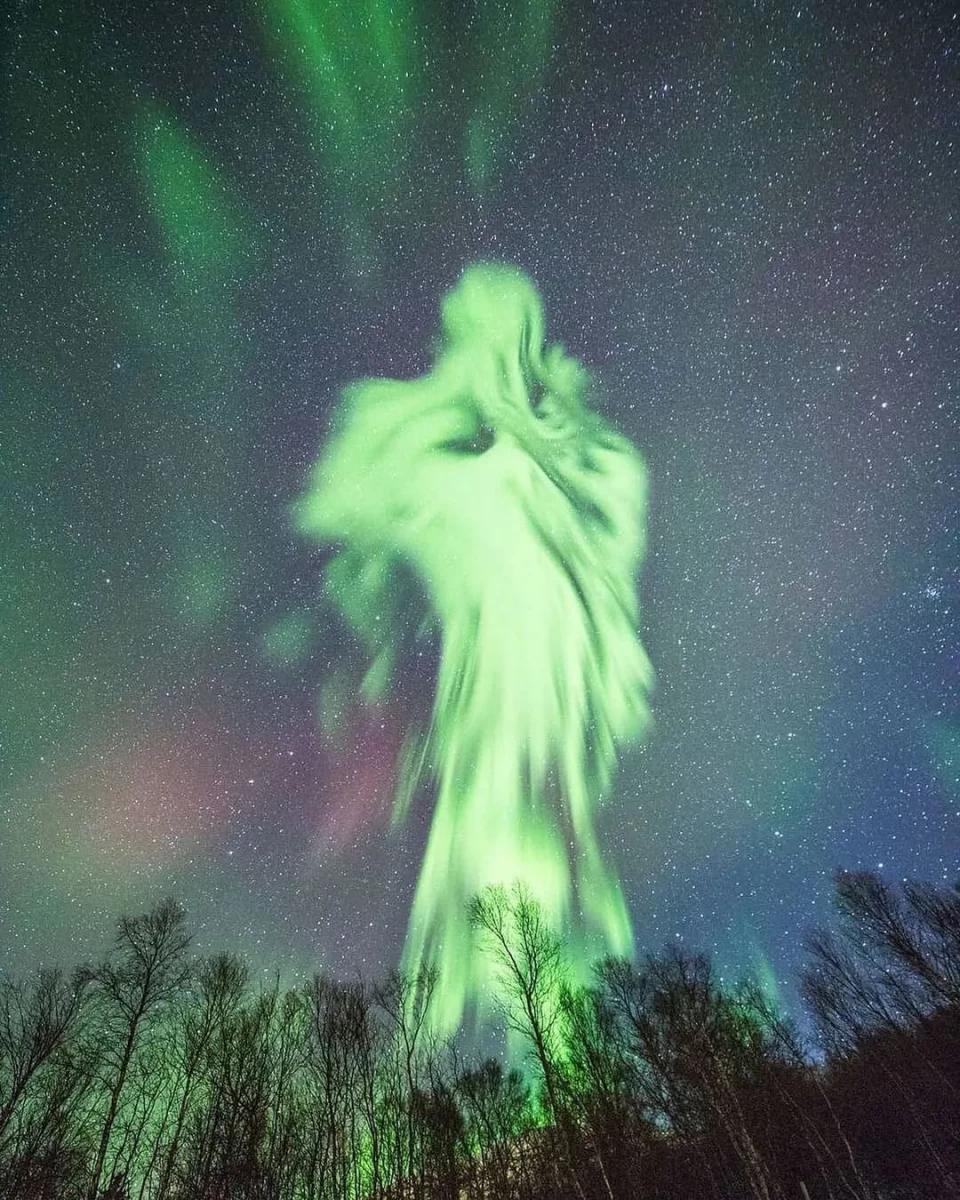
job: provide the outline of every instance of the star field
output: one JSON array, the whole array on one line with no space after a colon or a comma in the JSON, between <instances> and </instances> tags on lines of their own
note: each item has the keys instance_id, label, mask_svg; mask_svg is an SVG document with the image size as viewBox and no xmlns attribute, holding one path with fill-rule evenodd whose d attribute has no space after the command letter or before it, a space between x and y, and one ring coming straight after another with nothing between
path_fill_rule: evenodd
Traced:
<instances>
[{"instance_id":1,"label":"star field","mask_svg":"<svg viewBox=\"0 0 960 1200\"><path fill-rule=\"evenodd\" d=\"M676 941L713 952L728 972L769 967L789 995L809 925L826 919L837 866L950 883L960 875L960 761L957 369L960 365L958 85L960 15L948 6L610 3L529 6L421 5L395 38L396 81L358 57L345 99L296 76L281 4L106 5L95 13L47 1L6 10L0 381L3 714L0 729L0 945L10 969L96 953L116 913L170 892L184 899L204 947L243 949L266 971L382 972L397 961L431 808L424 799L404 833L388 829L394 766L409 709L430 702L432 665L409 663L401 696L372 713L355 707L335 733L317 723L318 696L355 652L317 599L323 554L293 536L287 513L321 444L338 388L363 375L411 376L427 366L441 292L476 258L505 259L531 273L544 296L550 332L601 377L605 416L643 450L653 491L641 591L642 637L657 672L651 736L627 754L600 818L601 838L623 881L640 948ZM316 620L285 634L306 644L305 659L270 641L278 622L307 606ZM367 38L363 23L327 37Z\"/></svg>"}]
</instances>

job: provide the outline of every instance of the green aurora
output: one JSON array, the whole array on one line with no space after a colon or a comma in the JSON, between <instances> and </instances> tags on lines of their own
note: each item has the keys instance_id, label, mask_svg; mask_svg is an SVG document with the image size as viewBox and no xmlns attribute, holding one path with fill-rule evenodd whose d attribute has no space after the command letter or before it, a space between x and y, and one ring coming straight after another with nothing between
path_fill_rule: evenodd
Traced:
<instances>
[{"instance_id":1,"label":"green aurora","mask_svg":"<svg viewBox=\"0 0 960 1200\"><path fill-rule=\"evenodd\" d=\"M283 83L291 114L303 131L337 220L345 267L358 282L378 273L386 247L398 237L397 213L433 209L439 184L434 165L424 163L424 146L450 135L437 129L437 69L446 69L460 97L460 116L454 144L446 149L475 205L492 198L519 127L543 89L562 15L559 0L521 0L506 8L497 0L477 0L468 18L469 37L439 11L407 0L359 0L347 7L334 0L259 0L257 7L265 48Z\"/></svg>"},{"instance_id":2,"label":"green aurora","mask_svg":"<svg viewBox=\"0 0 960 1200\"><path fill-rule=\"evenodd\" d=\"M432 1020L441 1032L453 1032L471 1003L482 1009L491 971L472 939L466 912L469 899L486 886L522 881L555 927L569 933L583 968L601 951L629 954L632 927L619 881L603 859L594 827L595 806L610 789L617 746L641 734L649 719L646 696L653 681L651 665L637 637L636 573L642 557L645 471L638 453L585 405L589 376L559 345L544 349L544 316L537 290L520 270L490 263L468 267L442 304L442 346L431 372L414 381L366 380L346 390L335 431L293 516L299 532L340 547L327 570L327 590L372 657L363 690L372 701L388 690L411 621L408 607L395 602L404 574L416 576L429 602L423 621L440 633L441 657L430 727L403 760L395 812L400 819L422 772L432 776L436 787L435 809L408 927L404 965L410 973L434 964L441 974Z\"/></svg>"}]
</instances>

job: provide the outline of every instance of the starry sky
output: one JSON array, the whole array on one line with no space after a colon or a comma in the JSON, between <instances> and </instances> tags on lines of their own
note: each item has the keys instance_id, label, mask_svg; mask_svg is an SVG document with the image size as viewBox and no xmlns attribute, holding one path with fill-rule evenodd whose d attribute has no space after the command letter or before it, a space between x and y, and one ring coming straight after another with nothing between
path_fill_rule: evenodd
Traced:
<instances>
[{"instance_id":1,"label":"starry sky","mask_svg":"<svg viewBox=\"0 0 960 1200\"><path fill-rule=\"evenodd\" d=\"M432 677L407 677L397 698L323 733L314 712L324 683L354 651L317 596L325 552L295 537L289 519L341 386L362 375L415 376L429 364L439 298L467 263L486 257L519 264L541 287L551 334L598 373L605 416L642 449L650 472L649 552L640 581L643 641L655 665L654 726L644 746L627 752L600 821L601 839L625 886L640 949L676 942L713 952L725 972L760 971L790 997L806 929L828 917L836 867L952 883L960 874L960 778L958 480L960 13L947 5L575 0L355 0L73 4L14 0L2 17L0 527L0 955L13 971L98 953L116 916L171 892L186 903L202 949L241 949L262 971L378 974L397 963L431 808L424 803L404 832L388 828L394 763L410 708L429 699Z\"/></svg>"}]
</instances>

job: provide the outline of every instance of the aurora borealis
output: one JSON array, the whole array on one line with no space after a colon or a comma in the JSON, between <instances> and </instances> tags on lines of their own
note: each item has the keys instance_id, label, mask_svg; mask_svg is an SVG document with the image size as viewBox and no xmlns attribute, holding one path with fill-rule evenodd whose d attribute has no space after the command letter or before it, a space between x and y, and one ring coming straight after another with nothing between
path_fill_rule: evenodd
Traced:
<instances>
[{"instance_id":1,"label":"aurora borealis","mask_svg":"<svg viewBox=\"0 0 960 1200\"><path fill-rule=\"evenodd\" d=\"M359 690L372 703L391 693L402 647L433 632L440 647L435 699L425 728L411 721L398 775L394 820L403 821L424 779L434 779L436 800L413 904L402 966L413 978L433 967L439 972L431 1021L447 1035L460 1027L468 1005L482 1004L492 990L489 967L468 924L468 905L484 888L523 885L552 926L569 936L588 977L592 962L603 955L632 953L631 921L619 882L604 862L594 827L594 809L612 788L616 753L647 726L653 670L637 636L636 580L645 536L646 476L639 454L588 408L589 376L558 344L546 346L543 306L532 282L514 266L472 263L442 301L442 333L437 360L421 379L361 381L347 389L331 438L294 513L297 530L340 548L326 569L329 595L368 652L370 662Z\"/></svg>"},{"instance_id":2,"label":"aurora borealis","mask_svg":"<svg viewBox=\"0 0 960 1200\"><path fill-rule=\"evenodd\" d=\"M7 6L0 45L4 83L0 369L3 697L0 755L0 945L12 970L94 954L115 912L172 892L184 900L207 948L240 947L265 970L379 973L399 962L435 802L421 788L401 823L390 819L412 727L428 721L440 667L436 629L419 634L417 596L395 587L388 598L411 623L393 666L394 687L360 697L368 650L322 591L331 550L295 535L289 515L328 436L342 389L360 378L421 378L435 357L439 302L470 262L512 262L536 281L555 340L598 376L600 417L643 453L650 483L639 633L658 676L645 740L621 748L613 790L596 813L597 836L642 948L675 941L714 952L725 971L759 970L773 990L792 978L807 926L826 917L835 866L951 882L960 868L957 479L957 61L960 19L941 6L724 4L405 3L286 0L176 6L149 2L87 10L54 2Z\"/></svg>"}]
</instances>

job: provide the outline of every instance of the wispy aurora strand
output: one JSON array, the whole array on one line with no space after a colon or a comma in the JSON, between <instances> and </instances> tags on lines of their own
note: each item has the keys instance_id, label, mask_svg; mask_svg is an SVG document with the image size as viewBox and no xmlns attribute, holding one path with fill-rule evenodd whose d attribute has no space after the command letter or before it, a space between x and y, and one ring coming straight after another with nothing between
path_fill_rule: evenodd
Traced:
<instances>
[{"instance_id":1,"label":"wispy aurora strand","mask_svg":"<svg viewBox=\"0 0 960 1200\"><path fill-rule=\"evenodd\" d=\"M318 169L316 181L330 206L322 220L336 219L345 266L362 282L381 266L399 236L409 236L438 202L451 201L450 186L461 204L464 187L477 204L490 198L511 166L511 153L550 81L550 59L561 32L562 0L482 0L446 7L401 0L254 0L268 58L278 74L288 103ZM305 189L298 211L312 229L319 217L308 199L312 189Z\"/></svg>"},{"instance_id":2,"label":"wispy aurora strand","mask_svg":"<svg viewBox=\"0 0 960 1200\"><path fill-rule=\"evenodd\" d=\"M430 727L401 774L396 813L400 816L424 766L436 781L435 810L409 922L404 964L411 972L427 961L441 969L435 1022L442 1031L455 1030L469 1001L481 1001L489 971L472 941L465 908L470 897L485 886L522 880L553 923L571 933L584 954L629 952L632 929L618 879L602 858L594 827L594 808L610 786L617 745L640 734L649 718L646 699L653 671L637 636L636 572L642 556L645 471L635 449L585 406L588 375L559 345L544 349L544 311L532 281L512 267L483 263L470 267L442 302L442 345L432 371L414 381L366 380L346 389L333 435L294 514L298 530L341 547L327 569L327 590L371 652L365 691L374 698L389 688L400 645L410 635L411 613L395 602L403 575L418 577L440 635L441 657Z\"/></svg>"}]
</instances>

